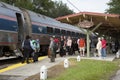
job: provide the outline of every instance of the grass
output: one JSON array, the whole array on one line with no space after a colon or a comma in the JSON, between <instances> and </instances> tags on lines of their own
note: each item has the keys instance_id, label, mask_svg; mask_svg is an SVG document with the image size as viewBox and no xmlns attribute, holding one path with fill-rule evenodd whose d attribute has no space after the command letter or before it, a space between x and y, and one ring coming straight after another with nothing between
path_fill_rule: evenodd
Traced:
<instances>
[{"instance_id":1,"label":"grass","mask_svg":"<svg viewBox=\"0 0 120 80\"><path fill-rule=\"evenodd\" d=\"M120 64L120 60L116 60L112 62L107 61L103 61L93 60L84 59L79 62L76 61L76 59L72 59L68 60L70 61L70 67L64 70L64 72L60 73L60 75L50 79L49 78L46 80L109 80L110 76L112 76L115 71L118 70L119 66L118 65Z\"/></svg>"}]
</instances>

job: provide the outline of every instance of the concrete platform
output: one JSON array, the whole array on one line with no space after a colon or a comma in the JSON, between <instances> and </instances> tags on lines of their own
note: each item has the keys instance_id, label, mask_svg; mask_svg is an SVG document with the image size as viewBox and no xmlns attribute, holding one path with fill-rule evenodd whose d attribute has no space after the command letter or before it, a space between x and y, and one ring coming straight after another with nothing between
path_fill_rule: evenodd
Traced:
<instances>
[{"instance_id":1,"label":"concrete platform","mask_svg":"<svg viewBox=\"0 0 120 80\"><path fill-rule=\"evenodd\" d=\"M13 68L14 69L10 69L2 72L0 69L0 80L23 80L28 77L36 74L40 72L40 70L41 66L45 65L48 69L49 68L60 63L60 62L64 61L65 58L69 58L67 59L72 58L77 58L77 55L75 55L73 56L59 57L56 58L55 62L51 63L49 58L47 58L47 57L42 60L39 61L35 63L26 64L22 64L22 66ZM98 57L88 57L90 58L85 57L81 57L81 59L88 59L101 60L109 61L113 61L115 57L115 55L108 55L105 59L101 59L103 58L99 59ZM21 64L20 62L19 64Z\"/></svg>"},{"instance_id":2,"label":"concrete platform","mask_svg":"<svg viewBox=\"0 0 120 80\"><path fill-rule=\"evenodd\" d=\"M7 57L3 56L5 57L0 57L0 60L4 60L9 59L17 58L17 56L13 56Z\"/></svg>"}]
</instances>

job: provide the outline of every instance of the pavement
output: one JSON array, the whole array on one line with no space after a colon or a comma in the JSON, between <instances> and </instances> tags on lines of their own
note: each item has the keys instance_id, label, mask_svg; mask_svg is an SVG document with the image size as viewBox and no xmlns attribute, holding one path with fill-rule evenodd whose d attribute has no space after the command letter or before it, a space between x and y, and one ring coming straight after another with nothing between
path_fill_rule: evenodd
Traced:
<instances>
[{"instance_id":1,"label":"pavement","mask_svg":"<svg viewBox=\"0 0 120 80\"><path fill-rule=\"evenodd\" d=\"M24 79L36 74L40 72L40 68L44 65L48 68L52 67L53 66L58 64L63 61L67 58L67 59L72 58L77 58L77 55L72 55L74 56L59 57L58 56L55 60L55 62L50 62L50 59L47 57L42 58L42 59L35 63L25 64L18 63L18 64L13 65L13 66L17 65L18 66L13 68L0 70L0 80L24 80ZM115 55L109 55L104 59L96 57L88 57L90 58L86 57L81 57L81 59L87 59L102 60L109 61L113 61L115 57ZM120 80L120 76L118 78L118 79L117 78L116 76L115 79L111 79L114 80L119 80ZM120 72L119 70L117 75L119 75L120 75L120 73Z\"/></svg>"}]
</instances>

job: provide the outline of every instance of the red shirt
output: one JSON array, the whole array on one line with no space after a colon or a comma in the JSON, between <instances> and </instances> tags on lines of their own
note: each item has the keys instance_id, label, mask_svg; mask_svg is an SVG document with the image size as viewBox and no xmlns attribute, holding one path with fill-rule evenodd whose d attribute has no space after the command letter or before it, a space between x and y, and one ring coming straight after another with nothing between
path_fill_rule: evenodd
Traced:
<instances>
[{"instance_id":1,"label":"red shirt","mask_svg":"<svg viewBox=\"0 0 120 80\"><path fill-rule=\"evenodd\" d=\"M84 39L80 39L79 42L79 47L85 47L85 40Z\"/></svg>"},{"instance_id":2,"label":"red shirt","mask_svg":"<svg viewBox=\"0 0 120 80\"><path fill-rule=\"evenodd\" d=\"M101 42L102 44L102 48L106 48L106 40L102 40Z\"/></svg>"},{"instance_id":3,"label":"red shirt","mask_svg":"<svg viewBox=\"0 0 120 80\"><path fill-rule=\"evenodd\" d=\"M54 40L55 43L59 43L59 41L56 37Z\"/></svg>"}]
</instances>

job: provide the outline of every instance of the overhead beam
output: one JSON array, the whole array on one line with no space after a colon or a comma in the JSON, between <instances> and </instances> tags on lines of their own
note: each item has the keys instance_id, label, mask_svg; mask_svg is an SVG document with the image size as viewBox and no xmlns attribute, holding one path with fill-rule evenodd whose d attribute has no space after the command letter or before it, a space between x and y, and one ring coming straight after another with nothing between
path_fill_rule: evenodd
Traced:
<instances>
[{"instance_id":1,"label":"overhead beam","mask_svg":"<svg viewBox=\"0 0 120 80\"><path fill-rule=\"evenodd\" d=\"M100 25L102 25L102 22L100 22L96 27L91 30L91 32L94 32L98 27L99 29Z\"/></svg>"},{"instance_id":2,"label":"overhead beam","mask_svg":"<svg viewBox=\"0 0 120 80\"><path fill-rule=\"evenodd\" d=\"M66 20L71 23L73 22L67 17Z\"/></svg>"}]
</instances>

